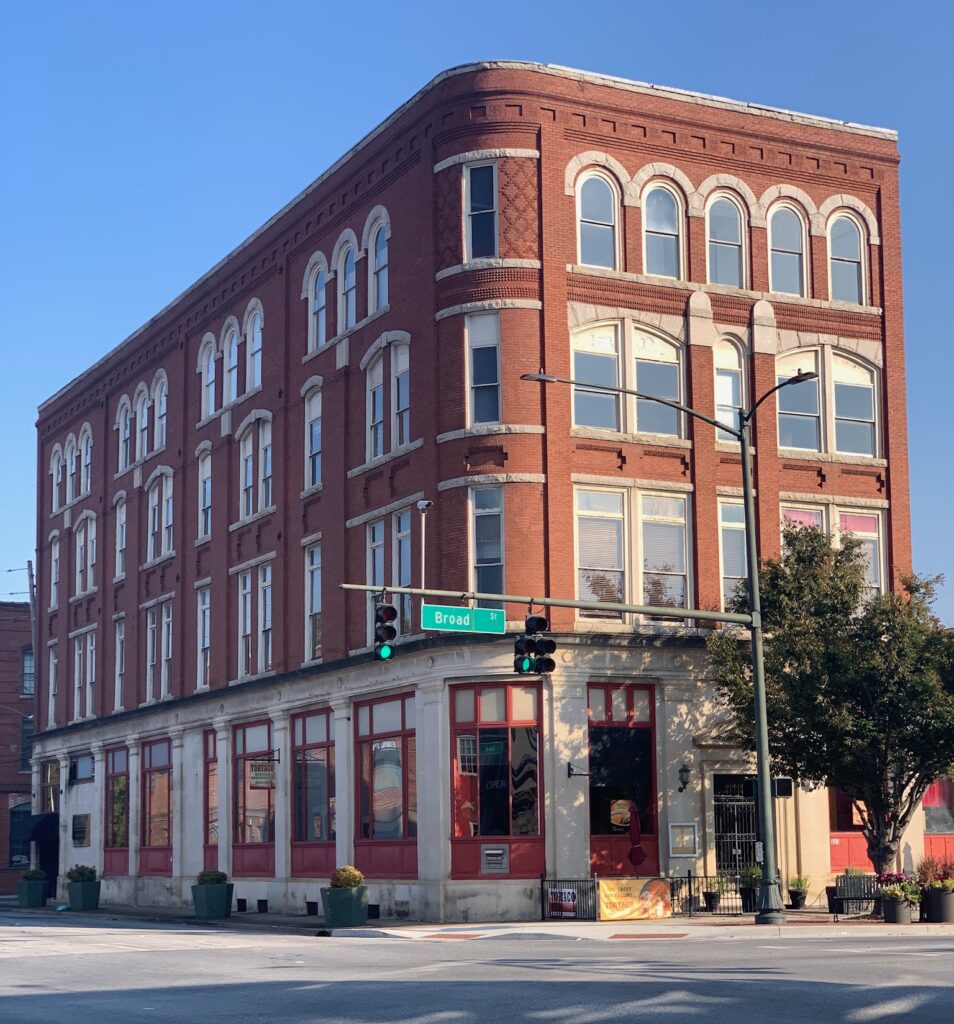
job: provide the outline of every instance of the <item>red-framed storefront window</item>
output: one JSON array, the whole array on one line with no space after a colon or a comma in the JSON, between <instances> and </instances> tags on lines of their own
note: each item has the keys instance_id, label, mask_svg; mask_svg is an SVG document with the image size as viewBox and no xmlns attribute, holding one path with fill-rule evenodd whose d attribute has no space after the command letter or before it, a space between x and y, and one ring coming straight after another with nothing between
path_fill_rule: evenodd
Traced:
<instances>
[{"instance_id":1,"label":"red-framed storefront window","mask_svg":"<svg viewBox=\"0 0 954 1024\"><path fill-rule=\"evenodd\" d=\"M860 814L854 806L849 796L840 790L830 789L828 793L830 826L830 865L833 872L839 873L849 866L871 871L871 863L868 856L867 841L863 833L863 826Z\"/></svg>"},{"instance_id":2,"label":"red-framed storefront window","mask_svg":"<svg viewBox=\"0 0 954 1024\"><path fill-rule=\"evenodd\" d=\"M104 831L104 875L128 875L129 819L129 781L127 748L123 747L105 750L105 808Z\"/></svg>"},{"instance_id":3,"label":"red-framed storefront window","mask_svg":"<svg viewBox=\"0 0 954 1024\"><path fill-rule=\"evenodd\" d=\"M274 792L276 764L272 747L271 722L266 720L233 727L234 810L233 833L233 874L237 876L258 876L273 877L275 868L274 849Z\"/></svg>"},{"instance_id":4,"label":"red-framed storefront window","mask_svg":"<svg viewBox=\"0 0 954 1024\"><path fill-rule=\"evenodd\" d=\"M218 869L218 770L216 734L214 730L208 730L203 733L204 776L204 812L203 867L208 870Z\"/></svg>"},{"instance_id":5,"label":"red-framed storefront window","mask_svg":"<svg viewBox=\"0 0 954 1024\"><path fill-rule=\"evenodd\" d=\"M172 774L171 741L166 739L145 743L142 748L142 835L139 862L139 874L144 875L170 875L172 868L172 838L171 834L172 802Z\"/></svg>"},{"instance_id":6,"label":"red-framed storefront window","mask_svg":"<svg viewBox=\"0 0 954 1024\"><path fill-rule=\"evenodd\" d=\"M539 684L498 684L465 685L452 687L453 811L452 878L513 877L537 877L546 869L540 789L541 775L539 747L541 702Z\"/></svg>"},{"instance_id":7,"label":"red-framed storefront window","mask_svg":"<svg viewBox=\"0 0 954 1024\"><path fill-rule=\"evenodd\" d=\"M954 778L944 778L936 781L928 788L922 802L925 818L925 855L940 860L954 860Z\"/></svg>"},{"instance_id":8,"label":"red-framed storefront window","mask_svg":"<svg viewBox=\"0 0 954 1024\"><path fill-rule=\"evenodd\" d=\"M590 841L591 873L603 877L659 874L655 754L654 687L606 681L588 685L588 710ZM639 817L642 848L647 857L637 868L631 861L631 816L634 807Z\"/></svg>"},{"instance_id":9,"label":"red-framed storefront window","mask_svg":"<svg viewBox=\"0 0 954 1024\"><path fill-rule=\"evenodd\" d=\"M292 876L314 877L331 875L335 866L336 813L333 726L330 710L322 710L294 716L292 720L293 758L292 802L293 806Z\"/></svg>"},{"instance_id":10,"label":"red-framed storefront window","mask_svg":"<svg viewBox=\"0 0 954 1024\"><path fill-rule=\"evenodd\" d=\"M413 695L401 695L356 704L354 710L357 760L356 783L357 791L356 810L355 864L368 876L374 878L417 878L417 820L415 704Z\"/></svg>"}]
</instances>

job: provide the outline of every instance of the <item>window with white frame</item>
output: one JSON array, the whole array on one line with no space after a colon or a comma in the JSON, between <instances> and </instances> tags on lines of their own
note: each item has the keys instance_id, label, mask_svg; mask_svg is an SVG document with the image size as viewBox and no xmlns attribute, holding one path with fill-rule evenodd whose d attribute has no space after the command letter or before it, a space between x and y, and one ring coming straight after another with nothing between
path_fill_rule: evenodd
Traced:
<instances>
[{"instance_id":1,"label":"window with white frame","mask_svg":"<svg viewBox=\"0 0 954 1024\"><path fill-rule=\"evenodd\" d=\"M173 663L173 609L171 600L163 602L160 606L161 612L161 637L159 685L161 698L169 697L171 690L171 686Z\"/></svg>"},{"instance_id":2,"label":"window with white frame","mask_svg":"<svg viewBox=\"0 0 954 1024\"><path fill-rule=\"evenodd\" d=\"M71 436L67 441L65 451L65 458L67 470L66 475L66 504L70 503L79 495L78 484L78 453L75 442Z\"/></svg>"},{"instance_id":3,"label":"window with white frame","mask_svg":"<svg viewBox=\"0 0 954 1024\"><path fill-rule=\"evenodd\" d=\"M167 441L167 410L168 388L166 381L162 380L158 384L154 398L154 443L156 448L164 448Z\"/></svg>"},{"instance_id":4,"label":"window with white frame","mask_svg":"<svg viewBox=\"0 0 954 1024\"><path fill-rule=\"evenodd\" d=\"M214 414L216 410L216 356L214 344L208 343L200 361L202 369L201 373L202 403L202 418L204 419Z\"/></svg>"},{"instance_id":5,"label":"window with white frame","mask_svg":"<svg viewBox=\"0 0 954 1024\"><path fill-rule=\"evenodd\" d=\"M81 635L74 638L73 643L73 674L72 715L69 721L77 721L82 718L81 707L85 670L85 635Z\"/></svg>"},{"instance_id":6,"label":"window with white frame","mask_svg":"<svg viewBox=\"0 0 954 1024\"><path fill-rule=\"evenodd\" d=\"M80 439L80 446L82 457L81 493L87 495L91 493L92 471L92 455L93 443L91 431L87 431L81 434Z\"/></svg>"},{"instance_id":7,"label":"window with white frame","mask_svg":"<svg viewBox=\"0 0 954 1024\"><path fill-rule=\"evenodd\" d=\"M716 419L735 430L740 430L740 416L743 406L743 386L742 355L739 347L733 342L723 339L718 342L714 348ZM726 431L719 429L716 435L719 441L736 442L737 438Z\"/></svg>"},{"instance_id":8,"label":"window with white frame","mask_svg":"<svg viewBox=\"0 0 954 1024\"><path fill-rule=\"evenodd\" d=\"M874 400L874 373L854 360L833 354L831 359L834 399L835 450L840 453L874 456L877 449L876 426Z\"/></svg>"},{"instance_id":9,"label":"window with white frame","mask_svg":"<svg viewBox=\"0 0 954 1024\"><path fill-rule=\"evenodd\" d=\"M675 402L681 402L681 380L680 349L676 346L651 335L635 332L633 338L635 377L635 390L647 395L655 396ZM638 398L636 402L636 430L640 433L649 433L681 437L684 416L677 410L647 398Z\"/></svg>"},{"instance_id":10,"label":"window with white frame","mask_svg":"<svg viewBox=\"0 0 954 1024\"><path fill-rule=\"evenodd\" d=\"M578 220L579 263L584 265L616 269L618 264L617 226L619 203L618 192L603 175L592 172L581 178L577 188Z\"/></svg>"},{"instance_id":11,"label":"window with white frame","mask_svg":"<svg viewBox=\"0 0 954 1024\"><path fill-rule=\"evenodd\" d=\"M369 312L377 312L383 310L389 303L389 263L387 225L381 224L374 233L372 243L372 277L370 293L371 302Z\"/></svg>"},{"instance_id":12,"label":"window with white frame","mask_svg":"<svg viewBox=\"0 0 954 1024\"><path fill-rule=\"evenodd\" d=\"M377 588L383 588L385 583L385 524L383 518L367 524L367 583ZM368 615L368 629L369 643L373 642L373 613L369 602Z\"/></svg>"},{"instance_id":13,"label":"window with white frame","mask_svg":"<svg viewBox=\"0 0 954 1024\"><path fill-rule=\"evenodd\" d=\"M261 386L262 380L262 362L263 326L262 315L256 311L252 316L249 325L246 343L247 356L246 379L246 391Z\"/></svg>"},{"instance_id":14,"label":"window with white frame","mask_svg":"<svg viewBox=\"0 0 954 1024\"><path fill-rule=\"evenodd\" d=\"M252 627L252 574L249 570L238 575L238 636L239 640L238 659L238 678L243 678L252 674L252 646L253 642Z\"/></svg>"},{"instance_id":15,"label":"window with white frame","mask_svg":"<svg viewBox=\"0 0 954 1024\"><path fill-rule=\"evenodd\" d=\"M471 492L471 503L473 523L473 586L475 591L485 593L504 593L504 522L503 487L474 487ZM503 603L489 599L478 600L478 607L501 608Z\"/></svg>"},{"instance_id":16,"label":"window with white frame","mask_svg":"<svg viewBox=\"0 0 954 1024\"><path fill-rule=\"evenodd\" d=\"M498 254L497 231L497 169L494 163L469 164L464 166L465 246L465 261L481 258L495 258Z\"/></svg>"},{"instance_id":17,"label":"window with white frame","mask_svg":"<svg viewBox=\"0 0 954 1024\"><path fill-rule=\"evenodd\" d=\"M259 446L259 509L264 510L271 507L273 503L272 452L271 427L270 421L260 421L258 434Z\"/></svg>"},{"instance_id":18,"label":"window with white frame","mask_svg":"<svg viewBox=\"0 0 954 1024\"><path fill-rule=\"evenodd\" d=\"M356 262L354 248L348 244L340 257L338 267L338 333L340 334L353 328L356 322Z\"/></svg>"},{"instance_id":19,"label":"window with white frame","mask_svg":"<svg viewBox=\"0 0 954 1024\"><path fill-rule=\"evenodd\" d=\"M115 621L114 630L114 687L113 708L114 712L123 710L123 698L125 663L125 623L123 619Z\"/></svg>"},{"instance_id":20,"label":"window with white frame","mask_svg":"<svg viewBox=\"0 0 954 1024\"><path fill-rule=\"evenodd\" d=\"M831 221L829 228L830 297L834 300L860 304L864 303L864 268L862 252L862 231L855 219L847 215L840 215Z\"/></svg>"},{"instance_id":21,"label":"window with white frame","mask_svg":"<svg viewBox=\"0 0 954 1024\"><path fill-rule=\"evenodd\" d=\"M199 455L197 462L198 482L198 538L210 537L212 530L212 461L211 452L205 451Z\"/></svg>"},{"instance_id":22,"label":"window with white frame","mask_svg":"<svg viewBox=\"0 0 954 1024\"><path fill-rule=\"evenodd\" d=\"M610 387L619 387L619 358L618 327L614 326L593 329L573 336L573 377L577 381ZM573 388L574 425L591 427L620 431L620 395L580 387Z\"/></svg>"},{"instance_id":23,"label":"window with white frame","mask_svg":"<svg viewBox=\"0 0 954 1024\"><path fill-rule=\"evenodd\" d=\"M681 206L673 192L662 186L653 187L646 195L643 202L645 269L647 274L679 279L681 275Z\"/></svg>"},{"instance_id":24,"label":"window with white frame","mask_svg":"<svg viewBox=\"0 0 954 1024\"><path fill-rule=\"evenodd\" d=\"M74 555L75 581L75 594L79 596L95 589L95 576L94 571L97 555L96 532L96 520L94 514L88 513L77 523L74 533L75 540Z\"/></svg>"},{"instance_id":25,"label":"window with white frame","mask_svg":"<svg viewBox=\"0 0 954 1024\"><path fill-rule=\"evenodd\" d=\"M138 399L136 405L136 458L138 462L148 456L148 398L144 392Z\"/></svg>"},{"instance_id":26,"label":"window with white frame","mask_svg":"<svg viewBox=\"0 0 954 1024\"><path fill-rule=\"evenodd\" d=\"M399 447L410 443L410 389L409 366L409 346L404 344L393 344L390 349L390 364L392 383L391 395L392 415L392 427L391 448Z\"/></svg>"},{"instance_id":27,"label":"window with white frame","mask_svg":"<svg viewBox=\"0 0 954 1024\"><path fill-rule=\"evenodd\" d=\"M51 460L51 510L54 514L61 508L63 489L63 457L58 448L54 453Z\"/></svg>"},{"instance_id":28,"label":"window with white frame","mask_svg":"<svg viewBox=\"0 0 954 1024\"><path fill-rule=\"evenodd\" d=\"M122 471L130 466L132 459L132 433L131 412L129 407L125 406L120 413L119 432L119 470Z\"/></svg>"},{"instance_id":29,"label":"window with white frame","mask_svg":"<svg viewBox=\"0 0 954 1024\"><path fill-rule=\"evenodd\" d=\"M722 596L722 609L728 608L736 594L740 583L747 578L747 553L744 508L740 502L719 501Z\"/></svg>"},{"instance_id":30,"label":"window with white frame","mask_svg":"<svg viewBox=\"0 0 954 1024\"><path fill-rule=\"evenodd\" d=\"M626 566L625 541L626 527L624 495L620 492L605 490L578 490L576 498L578 598L583 601L595 601L619 603L626 602ZM622 613L598 609L581 609L580 617L618 620Z\"/></svg>"},{"instance_id":31,"label":"window with white frame","mask_svg":"<svg viewBox=\"0 0 954 1024\"><path fill-rule=\"evenodd\" d=\"M54 643L49 646L48 661L48 682L47 705L47 728L51 729L55 727L56 718L55 711L56 697L58 685L58 645Z\"/></svg>"},{"instance_id":32,"label":"window with white frame","mask_svg":"<svg viewBox=\"0 0 954 1024\"><path fill-rule=\"evenodd\" d=\"M125 576L126 570L127 505L125 499L119 499L115 507L115 577L120 578Z\"/></svg>"},{"instance_id":33,"label":"window with white frame","mask_svg":"<svg viewBox=\"0 0 954 1024\"><path fill-rule=\"evenodd\" d=\"M270 671L273 663L272 600L272 579L273 573L271 564L266 564L259 567L258 578L258 673Z\"/></svg>"},{"instance_id":34,"label":"window with white frame","mask_svg":"<svg viewBox=\"0 0 954 1024\"><path fill-rule=\"evenodd\" d=\"M152 480L147 493L147 519L148 523L147 544L147 562L172 554L173 550L173 481L171 473L164 473Z\"/></svg>"},{"instance_id":35,"label":"window with white frame","mask_svg":"<svg viewBox=\"0 0 954 1024\"><path fill-rule=\"evenodd\" d=\"M197 592L197 665L196 686L197 690L207 689L210 684L211 658L211 591L209 587L202 587Z\"/></svg>"},{"instance_id":36,"label":"window with white frame","mask_svg":"<svg viewBox=\"0 0 954 1024\"><path fill-rule=\"evenodd\" d=\"M305 552L306 600L306 660L319 660L322 656L322 604L321 581L321 544L315 544L308 547Z\"/></svg>"},{"instance_id":37,"label":"window with white frame","mask_svg":"<svg viewBox=\"0 0 954 1024\"><path fill-rule=\"evenodd\" d=\"M227 335L224 348L225 352L225 379L224 400L226 404L236 401L238 396L238 332L233 327Z\"/></svg>"},{"instance_id":38,"label":"window with white frame","mask_svg":"<svg viewBox=\"0 0 954 1024\"><path fill-rule=\"evenodd\" d=\"M411 574L411 509L405 509L392 514L392 569L391 580L392 586L410 587L412 579ZM411 595L407 594L395 595L398 612L396 624L399 637L411 634L412 622L411 614L412 610Z\"/></svg>"},{"instance_id":39,"label":"window with white frame","mask_svg":"<svg viewBox=\"0 0 954 1024\"><path fill-rule=\"evenodd\" d=\"M58 535L54 535L50 542L50 599L49 606L51 610L58 607L58 596L60 577L60 544Z\"/></svg>"},{"instance_id":40,"label":"window with white frame","mask_svg":"<svg viewBox=\"0 0 954 1024\"><path fill-rule=\"evenodd\" d=\"M239 514L242 519L269 511L273 508L273 488L272 425L269 419L260 417L253 420L243 431L239 438L240 465L239 470Z\"/></svg>"},{"instance_id":41,"label":"window with white frame","mask_svg":"<svg viewBox=\"0 0 954 1024\"><path fill-rule=\"evenodd\" d=\"M828 532L839 545L843 536L852 535L861 543L865 564L864 597L880 596L884 589L884 568L882 537L882 514L878 511L838 506L783 505L780 510L783 528L813 527Z\"/></svg>"},{"instance_id":42,"label":"window with white frame","mask_svg":"<svg viewBox=\"0 0 954 1024\"><path fill-rule=\"evenodd\" d=\"M305 415L305 489L319 486L322 482L322 395L321 390L316 388L307 395L304 405Z\"/></svg>"},{"instance_id":43,"label":"window with white frame","mask_svg":"<svg viewBox=\"0 0 954 1024\"><path fill-rule=\"evenodd\" d=\"M821 413L819 379L817 378L786 386L777 392L778 416L778 447L815 451L821 451ZM817 353L810 351L802 351L788 354L776 360L777 384L782 384L801 372L818 372Z\"/></svg>"},{"instance_id":44,"label":"window with white frame","mask_svg":"<svg viewBox=\"0 0 954 1024\"><path fill-rule=\"evenodd\" d=\"M465 329L468 351L468 366L470 377L470 395L469 412L471 425L500 422L499 316L499 312L470 314L465 317Z\"/></svg>"},{"instance_id":45,"label":"window with white frame","mask_svg":"<svg viewBox=\"0 0 954 1024\"><path fill-rule=\"evenodd\" d=\"M774 292L804 296L806 276L805 269L805 225L800 215L791 206L781 205L773 210L769 218L770 272L770 290Z\"/></svg>"},{"instance_id":46,"label":"window with white frame","mask_svg":"<svg viewBox=\"0 0 954 1024\"><path fill-rule=\"evenodd\" d=\"M367 380L367 407L368 437L367 456L369 460L384 454L384 389L383 384L384 362L382 356L378 356L368 367L366 376Z\"/></svg>"},{"instance_id":47,"label":"window with white frame","mask_svg":"<svg viewBox=\"0 0 954 1024\"><path fill-rule=\"evenodd\" d=\"M240 471L241 477L240 514L243 518L251 516L255 510L255 501L254 496L255 490L253 433L250 429L242 438L240 444Z\"/></svg>"},{"instance_id":48,"label":"window with white frame","mask_svg":"<svg viewBox=\"0 0 954 1024\"><path fill-rule=\"evenodd\" d=\"M96 632L91 630L86 636L86 665L85 688L85 717L90 718L95 716L94 690L96 679Z\"/></svg>"},{"instance_id":49,"label":"window with white frame","mask_svg":"<svg viewBox=\"0 0 954 1024\"><path fill-rule=\"evenodd\" d=\"M642 603L653 606L687 607L688 587L687 550L687 499L681 496L644 494L640 498L641 520L642 585Z\"/></svg>"},{"instance_id":50,"label":"window with white frame","mask_svg":"<svg viewBox=\"0 0 954 1024\"><path fill-rule=\"evenodd\" d=\"M325 345L327 341L327 277L323 268L319 267L314 275L310 292L312 327L312 348L317 349Z\"/></svg>"},{"instance_id":51,"label":"window with white frame","mask_svg":"<svg viewBox=\"0 0 954 1024\"><path fill-rule=\"evenodd\" d=\"M708 278L710 282L740 288L744 286L744 278L742 216L739 206L730 198L721 195L709 204L707 215L708 251Z\"/></svg>"}]
</instances>

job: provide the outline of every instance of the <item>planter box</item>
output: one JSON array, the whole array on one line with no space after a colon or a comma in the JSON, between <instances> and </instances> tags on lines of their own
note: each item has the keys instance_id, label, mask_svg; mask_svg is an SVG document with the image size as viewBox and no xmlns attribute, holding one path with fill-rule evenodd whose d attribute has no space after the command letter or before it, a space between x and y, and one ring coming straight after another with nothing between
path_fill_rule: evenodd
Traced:
<instances>
[{"instance_id":1,"label":"planter box","mask_svg":"<svg viewBox=\"0 0 954 1024\"><path fill-rule=\"evenodd\" d=\"M46 898L47 882L43 880L30 881L22 880L17 883L17 894L18 906L22 908L37 908L45 906Z\"/></svg>"},{"instance_id":2,"label":"planter box","mask_svg":"<svg viewBox=\"0 0 954 1024\"><path fill-rule=\"evenodd\" d=\"M716 913L720 905L721 900L721 896L720 892L706 891L702 893L705 905L706 911L710 913Z\"/></svg>"},{"instance_id":3,"label":"planter box","mask_svg":"<svg viewBox=\"0 0 954 1024\"><path fill-rule=\"evenodd\" d=\"M905 900L897 900L882 898L882 905L885 924L912 924L912 910L914 905Z\"/></svg>"},{"instance_id":4,"label":"planter box","mask_svg":"<svg viewBox=\"0 0 954 1024\"><path fill-rule=\"evenodd\" d=\"M927 921L933 923L954 923L954 890L949 890L934 888L925 890L924 898L927 912Z\"/></svg>"},{"instance_id":5,"label":"planter box","mask_svg":"<svg viewBox=\"0 0 954 1024\"><path fill-rule=\"evenodd\" d=\"M751 913L755 912L757 905L758 888L747 886L740 886L739 891L743 913Z\"/></svg>"},{"instance_id":6,"label":"planter box","mask_svg":"<svg viewBox=\"0 0 954 1024\"><path fill-rule=\"evenodd\" d=\"M74 911L82 911L95 910L99 909L100 887L101 883L97 880L93 882L68 882L67 886L70 909Z\"/></svg>"},{"instance_id":7,"label":"planter box","mask_svg":"<svg viewBox=\"0 0 954 1024\"><path fill-rule=\"evenodd\" d=\"M324 887L320 889L326 927L330 929L365 925L368 918L368 896L367 887L363 885L353 889Z\"/></svg>"},{"instance_id":8,"label":"planter box","mask_svg":"<svg viewBox=\"0 0 954 1024\"><path fill-rule=\"evenodd\" d=\"M223 883L208 885L193 885L191 889L195 913L195 917L201 919L217 919L230 917L234 887L234 883Z\"/></svg>"},{"instance_id":9,"label":"planter box","mask_svg":"<svg viewBox=\"0 0 954 1024\"><path fill-rule=\"evenodd\" d=\"M806 904L808 892L807 890L793 890L789 889L789 894L792 909L795 910L803 909Z\"/></svg>"}]
</instances>

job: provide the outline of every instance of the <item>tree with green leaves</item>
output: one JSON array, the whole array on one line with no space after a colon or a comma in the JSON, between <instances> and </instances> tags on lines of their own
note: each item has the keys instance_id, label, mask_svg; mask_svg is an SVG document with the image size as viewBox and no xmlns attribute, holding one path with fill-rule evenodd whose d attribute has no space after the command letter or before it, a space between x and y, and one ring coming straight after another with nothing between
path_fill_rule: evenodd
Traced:
<instances>
[{"instance_id":1,"label":"tree with green leaves","mask_svg":"<svg viewBox=\"0 0 954 1024\"><path fill-rule=\"evenodd\" d=\"M848 535L837 548L818 528L792 528L784 529L783 557L761 565L761 587L769 742L773 773L788 774L803 784L821 784L844 791L860 816L871 862L879 873L891 870L904 833L929 784L954 771L954 632L944 628L931 610L938 578L904 577L904 594L866 595L866 554L860 541ZM708 647L718 691L731 715L736 743L754 750L754 712L750 651L738 629L724 629L710 636ZM740 587L732 611L748 611L748 602Z\"/></svg>"}]
</instances>

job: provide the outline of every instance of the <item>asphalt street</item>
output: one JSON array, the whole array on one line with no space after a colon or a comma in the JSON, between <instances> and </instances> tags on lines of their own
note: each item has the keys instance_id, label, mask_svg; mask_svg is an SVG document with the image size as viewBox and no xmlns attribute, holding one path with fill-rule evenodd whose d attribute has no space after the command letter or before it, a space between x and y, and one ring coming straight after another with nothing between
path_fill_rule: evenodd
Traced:
<instances>
[{"instance_id":1,"label":"asphalt street","mask_svg":"<svg viewBox=\"0 0 954 1024\"><path fill-rule=\"evenodd\" d=\"M185 1022L192 1024L311 1024L463 1024L497 1022L512 1024L598 1024L621 1021L703 1021L707 1024L737 1024L741 1021L830 1022L945 1022L954 1019L954 939L946 936L807 938L797 934L724 939L696 936L620 940L506 937L411 939L225 932L189 925L144 925L140 922L17 921L13 914L0 924L0 1021L21 1024L122 1024Z\"/></svg>"}]
</instances>

